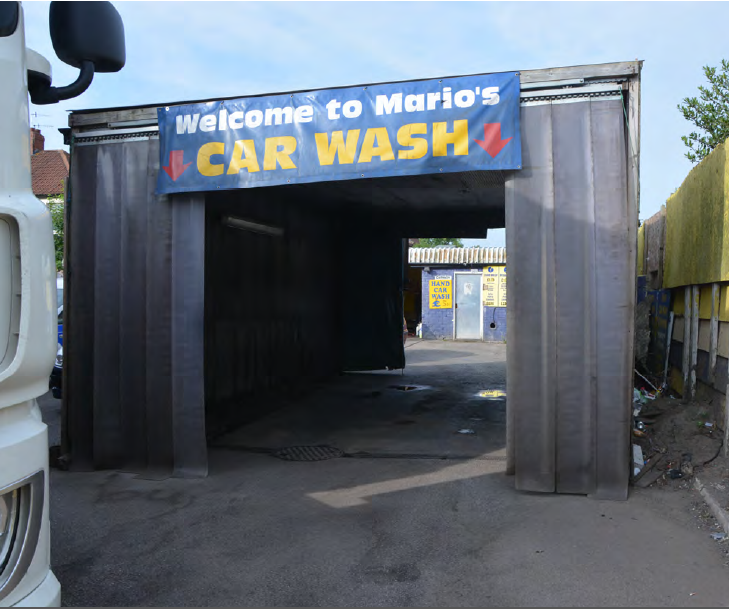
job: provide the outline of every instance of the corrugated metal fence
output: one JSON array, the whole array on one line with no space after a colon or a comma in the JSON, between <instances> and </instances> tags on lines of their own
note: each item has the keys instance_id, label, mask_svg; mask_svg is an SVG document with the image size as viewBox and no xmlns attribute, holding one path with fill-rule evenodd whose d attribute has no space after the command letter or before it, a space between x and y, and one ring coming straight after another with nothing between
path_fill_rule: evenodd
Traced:
<instances>
[{"instance_id":1,"label":"corrugated metal fence","mask_svg":"<svg viewBox=\"0 0 729 609\"><path fill-rule=\"evenodd\" d=\"M589 100L572 103L550 103L522 108L523 170L508 177L506 185L507 244L510 282L507 312L509 431L509 468L516 473L516 488L532 491L588 494L616 498L626 497L630 435L629 431L634 293L636 207L629 197L627 146L623 106L620 100Z\"/></svg>"}]
</instances>

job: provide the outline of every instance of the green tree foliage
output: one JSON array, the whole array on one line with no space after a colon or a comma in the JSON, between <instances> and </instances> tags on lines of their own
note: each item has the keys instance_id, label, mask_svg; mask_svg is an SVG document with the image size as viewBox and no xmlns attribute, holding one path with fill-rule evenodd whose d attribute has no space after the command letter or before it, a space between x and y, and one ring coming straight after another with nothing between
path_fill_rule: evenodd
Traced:
<instances>
[{"instance_id":1,"label":"green tree foliage","mask_svg":"<svg viewBox=\"0 0 729 609\"><path fill-rule=\"evenodd\" d=\"M55 251L56 267L57 271L63 270L64 246L64 239L65 235L64 220L65 215L64 202L64 196L60 195L53 197L49 197L47 205L50 213L52 222Z\"/></svg>"},{"instance_id":2,"label":"green tree foliage","mask_svg":"<svg viewBox=\"0 0 729 609\"><path fill-rule=\"evenodd\" d=\"M455 238L420 238L412 247L431 248L441 246L463 247L463 243L461 239Z\"/></svg>"},{"instance_id":3,"label":"green tree foliage","mask_svg":"<svg viewBox=\"0 0 729 609\"><path fill-rule=\"evenodd\" d=\"M720 69L706 66L704 72L709 84L709 87L699 86L700 97L686 98L678 106L685 119L697 126L701 131L691 133L687 136L682 136L682 140L689 149L685 156L693 163L697 163L704 159L716 146L724 142L729 136L729 61L722 60Z\"/></svg>"}]
</instances>

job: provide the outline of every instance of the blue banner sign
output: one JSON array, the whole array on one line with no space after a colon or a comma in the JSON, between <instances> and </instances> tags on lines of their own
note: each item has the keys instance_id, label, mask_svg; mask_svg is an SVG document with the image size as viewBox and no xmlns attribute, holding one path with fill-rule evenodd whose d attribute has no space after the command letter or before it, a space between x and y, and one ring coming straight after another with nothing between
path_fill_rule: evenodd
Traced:
<instances>
[{"instance_id":1,"label":"blue banner sign","mask_svg":"<svg viewBox=\"0 0 729 609\"><path fill-rule=\"evenodd\" d=\"M495 74L314 91L158 108L161 160L157 188L159 194L378 177L486 170L512 170L521 168L521 147L519 121L520 82L518 73Z\"/></svg>"}]
</instances>

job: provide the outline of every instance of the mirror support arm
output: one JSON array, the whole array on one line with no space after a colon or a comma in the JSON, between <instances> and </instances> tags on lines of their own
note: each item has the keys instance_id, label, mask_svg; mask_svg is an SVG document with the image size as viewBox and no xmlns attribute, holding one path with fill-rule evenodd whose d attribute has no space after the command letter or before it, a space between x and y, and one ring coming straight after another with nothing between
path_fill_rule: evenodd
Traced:
<instances>
[{"instance_id":1,"label":"mirror support arm","mask_svg":"<svg viewBox=\"0 0 729 609\"><path fill-rule=\"evenodd\" d=\"M68 86L60 87L44 86L34 87L30 90L31 100L35 105L43 105L52 104L79 96L88 89L93 79L95 70L94 65L91 61L83 61L79 75L76 81Z\"/></svg>"}]
</instances>

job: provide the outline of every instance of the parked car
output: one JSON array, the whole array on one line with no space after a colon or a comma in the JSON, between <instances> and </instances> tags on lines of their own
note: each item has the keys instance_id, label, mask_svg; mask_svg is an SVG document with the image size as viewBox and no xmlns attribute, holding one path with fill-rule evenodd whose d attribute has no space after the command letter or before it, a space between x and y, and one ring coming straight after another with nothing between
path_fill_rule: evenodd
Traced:
<instances>
[{"instance_id":1,"label":"parked car","mask_svg":"<svg viewBox=\"0 0 729 609\"><path fill-rule=\"evenodd\" d=\"M49 389L54 397L58 399L62 399L62 372L63 350L63 294L64 282L63 278L57 278L57 303L58 321L57 334L58 346L56 358L49 380Z\"/></svg>"},{"instance_id":2,"label":"parked car","mask_svg":"<svg viewBox=\"0 0 729 609\"><path fill-rule=\"evenodd\" d=\"M61 346L63 343L63 305L58 310L58 342Z\"/></svg>"},{"instance_id":3,"label":"parked car","mask_svg":"<svg viewBox=\"0 0 729 609\"><path fill-rule=\"evenodd\" d=\"M57 302L58 324L58 342L61 346L63 343L63 298L64 282L63 278L58 277L57 280Z\"/></svg>"},{"instance_id":4,"label":"parked car","mask_svg":"<svg viewBox=\"0 0 729 609\"><path fill-rule=\"evenodd\" d=\"M63 346L59 343L56 357L49 381L49 389L52 393L53 397L58 399L62 399L62 378L63 356Z\"/></svg>"}]
</instances>

